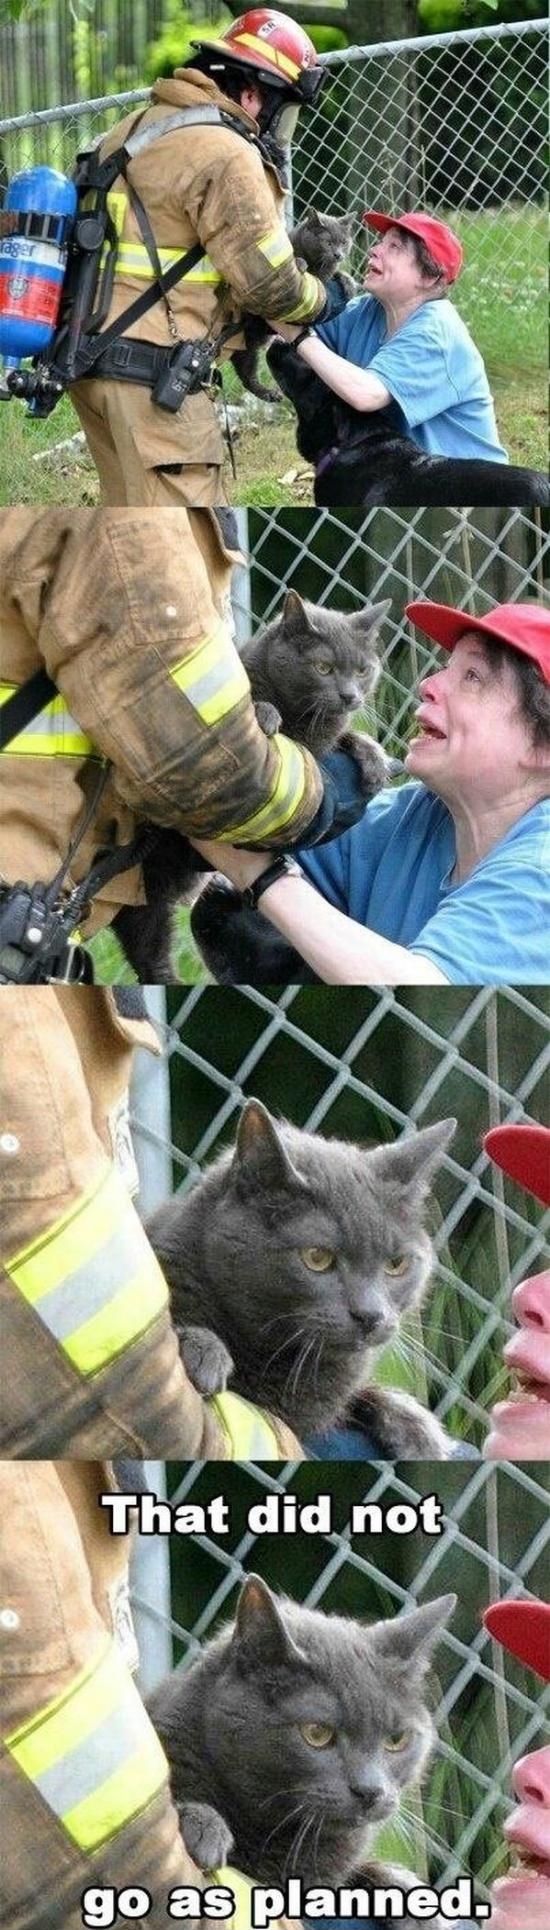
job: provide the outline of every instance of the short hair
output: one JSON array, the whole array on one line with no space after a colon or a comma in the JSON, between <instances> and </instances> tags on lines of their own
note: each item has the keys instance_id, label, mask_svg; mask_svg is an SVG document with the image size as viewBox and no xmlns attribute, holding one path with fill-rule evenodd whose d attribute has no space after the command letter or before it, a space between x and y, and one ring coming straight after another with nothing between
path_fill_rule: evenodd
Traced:
<instances>
[{"instance_id":1,"label":"short hair","mask_svg":"<svg viewBox=\"0 0 550 1930\"><path fill-rule=\"evenodd\" d=\"M546 748L550 746L550 686L544 679L537 663L520 650L499 640L485 635L482 642L491 666L499 676L505 663L509 663L512 669L518 698L519 713L529 730L534 748Z\"/></svg>"},{"instance_id":2,"label":"short hair","mask_svg":"<svg viewBox=\"0 0 550 1930\"><path fill-rule=\"evenodd\" d=\"M422 237L415 234L408 230L403 230L407 235L412 247L417 266L426 279L435 280L441 285L437 292L439 296L445 295L449 286L445 270L441 265L435 261Z\"/></svg>"}]
</instances>

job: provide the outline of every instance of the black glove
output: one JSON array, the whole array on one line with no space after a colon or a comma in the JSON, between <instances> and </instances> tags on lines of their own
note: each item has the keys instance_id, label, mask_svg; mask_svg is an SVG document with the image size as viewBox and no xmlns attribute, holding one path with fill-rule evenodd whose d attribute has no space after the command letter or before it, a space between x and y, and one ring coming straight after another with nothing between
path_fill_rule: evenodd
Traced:
<instances>
[{"instance_id":1,"label":"black glove","mask_svg":"<svg viewBox=\"0 0 550 1930\"><path fill-rule=\"evenodd\" d=\"M315 318L314 326L328 321L346 307L350 299L349 293L345 283L345 278L341 278L336 274L327 279L324 283L326 299L323 309Z\"/></svg>"},{"instance_id":2,"label":"black glove","mask_svg":"<svg viewBox=\"0 0 550 1930\"><path fill-rule=\"evenodd\" d=\"M363 815L366 807L361 771L356 760L346 752L333 750L317 760L324 782L324 793L322 802L316 815L307 832L300 835L300 845L304 847L333 839L355 824Z\"/></svg>"}]
</instances>

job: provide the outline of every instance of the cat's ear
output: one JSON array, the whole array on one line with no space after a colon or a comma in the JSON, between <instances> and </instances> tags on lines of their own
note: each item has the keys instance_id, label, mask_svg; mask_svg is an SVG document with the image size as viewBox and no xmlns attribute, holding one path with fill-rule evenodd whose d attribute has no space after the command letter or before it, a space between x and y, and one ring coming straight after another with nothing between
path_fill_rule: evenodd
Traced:
<instances>
[{"instance_id":1,"label":"cat's ear","mask_svg":"<svg viewBox=\"0 0 550 1930\"><path fill-rule=\"evenodd\" d=\"M404 1674L409 1672L411 1664L415 1675L425 1673L430 1665L432 1651L443 1629L449 1620L457 1604L457 1595L449 1593L391 1621L378 1624L370 1631L373 1637L377 1654L386 1658Z\"/></svg>"},{"instance_id":2,"label":"cat's ear","mask_svg":"<svg viewBox=\"0 0 550 1930\"><path fill-rule=\"evenodd\" d=\"M424 1195L428 1190L433 1174L440 1165L446 1149L454 1135L457 1123L456 1118L449 1118L400 1138L392 1144L376 1148L371 1155L374 1171L378 1168L381 1176L389 1178L401 1186L413 1188L417 1194Z\"/></svg>"},{"instance_id":3,"label":"cat's ear","mask_svg":"<svg viewBox=\"0 0 550 1930\"><path fill-rule=\"evenodd\" d=\"M240 1118L232 1167L232 1174L242 1188L250 1184L272 1190L282 1186L296 1190L307 1190L307 1186L293 1165L279 1134L276 1123L258 1099L250 1099L246 1103Z\"/></svg>"},{"instance_id":4,"label":"cat's ear","mask_svg":"<svg viewBox=\"0 0 550 1930\"><path fill-rule=\"evenodd\" d=\"M237 1660L246 1668L257 1664L263 1668L299 1658L299 1652L286 1628L275 1598L264 1581L258 1575L249 1575L245 1581L239 1599L231 1647Z\"/></svg>"},{"instance_id":5,"label":"cat's ear","mask_svg":"<svg viewBox=\"0 0 550 1930\"><path fill-rule=\"evenodd\" d=\"M291 632L298 628L302 631L313 627L310 623L305 604L297 591L290 588L286 593L283 606L283 623L285 630Z\"/></svg>"},{"instance_id":6,"label":"cat's ear","mask_svg":"<svg viewBox=\"0 0 550 1930\"><path fill-rule=\"evenodd\" d=\"M373 641L379 630L386 615L391 608L391 597L375 604L366 605L363 609L354 613L351 619L352 628L360 634L367 636Z\"/></svg>"}]
</instances>

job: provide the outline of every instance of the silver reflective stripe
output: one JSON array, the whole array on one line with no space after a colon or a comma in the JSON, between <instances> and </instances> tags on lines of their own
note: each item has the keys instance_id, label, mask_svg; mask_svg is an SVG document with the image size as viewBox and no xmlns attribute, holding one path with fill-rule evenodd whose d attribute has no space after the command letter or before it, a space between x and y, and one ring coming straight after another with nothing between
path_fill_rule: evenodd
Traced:
<instances>
[{"instance_id":1,"label":"silver reflective stripe","mask_svg":"<svg viewBox=\"0 0 550 1930\"><path fill-rule=\"evenodd\" d=\"M136 130L135 134L131 134L124 144L125 151L132 159L163 135L181 127L200 125L223 125L222 118L219 108L206 106L180 110Z\"/></svg>"},{"instance_id":2,"label":"silver reflective stripe","mask_svg":"<svg viewBox=\"0 0 550 1930\"><path fill-rule=\"evenodd\" d=\"M93 1732L93 1749L89 1737L74 1746L59 1760L36 1776L35 1783L44 1799L59 1817L94 1793L99 1784L107 1780L143 1742L143 1717L141 1708L134 1706L125 1708L116 1708Z\"/></svg>"},{"instance_id":3,"label":"silver reflective stripe","mask_svg":"<svg viewBox=\"0 0 550 1930\"><path fill-rule=\"evenodd\" d=\"M83 1320L88 1320L110 1302L117 1291L128 1283L136 1273L138 1264L143 1262L143 1253L136 1251L136 1228L133 1220L130 1228L124 1227L117 1229L103 1246L36 1302L36 1309L45 1324L58 1341L62 1342L70 1336Z\"/></svg>"}]
</instances>

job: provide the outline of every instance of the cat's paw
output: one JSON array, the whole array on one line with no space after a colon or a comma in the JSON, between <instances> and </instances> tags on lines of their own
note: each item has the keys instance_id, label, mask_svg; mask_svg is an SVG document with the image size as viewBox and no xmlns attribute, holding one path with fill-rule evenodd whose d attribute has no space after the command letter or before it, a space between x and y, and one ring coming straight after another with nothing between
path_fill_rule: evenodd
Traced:
<instances>
[{"instance_id":1,"label":"cat's paw","mask_svg":"<svg viewBox=\"0 0 550 1930\"><path fill-rule=\"evenodd\" d=\"M273 704L267 701L260 700L254 705L256 718L260 727L268 737L272 737L280 730L282 721L281 714Z\"/></svg>"},{"instance_id":2,"label":"cat's paw","mask_svg":"<svg viewBox=\"0 0 550 1930\"><path fill-rule=\"evenodd\" d=\"M362 790L367 801L385 786L391 773L391 761L381 746L366 734L347 730L339 739L337 748L346 752L353 757L359 769Z\"/></svg>"},{"instance_id":3,"label":"cat's paw","mask_svg":"<svg viewBox=\"0 0 550 1930\"><path fill-rule=\"evenodd\" d=\"M201 1871L212 1871L227 1864L233 1845L232 1833L217 1810L209 1804L183 1802L177 1805L182 1835L188 1852Z\"/></svg>"},{"instance_id":4,"label":"cat's paw","mask_svg":"<svg viewBox=\"0 0 550 1930\"><path fill-rule=\"evenodd\" d=\"M181 1356L188 1375L193 1385L202 1396L209 1397L224 1391L233 1369L233 1361L225 1344L211 1331L203 1327L185 1326L177 1329Z\"/></svg>"}]
</instances>

